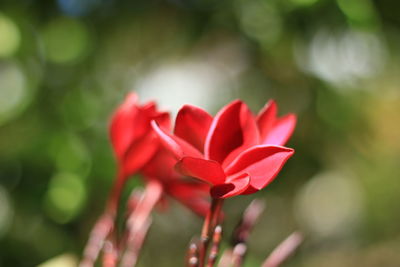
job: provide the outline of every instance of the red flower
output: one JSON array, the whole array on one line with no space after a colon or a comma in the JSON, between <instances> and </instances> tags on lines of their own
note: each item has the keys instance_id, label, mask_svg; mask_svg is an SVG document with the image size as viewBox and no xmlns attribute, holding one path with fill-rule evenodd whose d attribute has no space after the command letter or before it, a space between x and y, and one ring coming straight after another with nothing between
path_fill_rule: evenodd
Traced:
<instances>
[{"instance_id":1,"label":"red flower","mask_svg":"<svg viewBox=\"0 0 400 267\"><path fill-rule=\"evenodd\" d=\"M157 111L155 102L149 102L143 105L138 105L137 94L131 93L126 98L124 102L117 109L112 119L110 127L110 135L113 148L119 164L120 172L124 178L126 178L136 172L146 164L154 155L159 147L159 142L157 137L151 127L150 123L153 119L160 125L167 129L170 127L170 118L168 113Z\"/></svg>"},{"instance_id":2,"label":"red flower","mask_svg":"<svg viewBox=\"0 0 400 267\"><path fill-rule=\"evenodd\" d=\"M113 117L110 128L111 141L119 164L119 176L116 181L117 195L119 195L125 180L131 175L135 173L139 173L146 179L155 180L161 184L163 188L163 192L173 197L200 215L205 215L209 207L209 203L206 199L209 186L189 180L185 180L183 175L178 173L174 169L174 165L178 162L161 145L158 136L152 128L150 123L153 119L161 126L166 129L170 129L170 119L168 113L158 111L154 102L149 102L141 106L138 103L136 94L130 93L116 111Z\"/></svg>"},{"instance_id":3,"label":"red flower","mask_svg":"<svg viewBox=\"0 0 400 267\"><path fill-rule=\"evenodd\" d=\"M276 106L274 102L268 103L258 116L254 116L245 103L237 100L224 107L214 118L205 111L197 107L186 105L179 112L176 119L176 123L173 136L162 125L158 125L156 121L152 122L153 126L166 148L168 148L179 161L176 165L176 169L182 174L197 178L212 185L211 194L214 198L226 198L241 194L248 194L260 190L269 184L277 175L285 163L293 154L295 150L282 146L293 132L296 120L295 116L291 114L281 118L276 118Z\"/></svg>"}]
</instances>

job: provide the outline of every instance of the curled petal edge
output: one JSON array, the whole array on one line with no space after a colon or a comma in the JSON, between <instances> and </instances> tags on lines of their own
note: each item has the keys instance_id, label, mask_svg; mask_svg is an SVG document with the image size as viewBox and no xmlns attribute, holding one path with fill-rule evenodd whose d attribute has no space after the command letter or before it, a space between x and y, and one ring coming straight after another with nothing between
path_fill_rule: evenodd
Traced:
<instances>
[{"instance_id":1,"label":"curled petal edge","mask_svg":"<svg viewBox=\"0 0 400 267\"><path fill-rule=\"evenodd\" d=\"M188 143L180 138L176 136L169 134L164 130L160 128L156 121L153 120L151 123L153 129L160 139L165 148L172 152L173 155L179 160L186 156L189 156L197 158L202 158L202 155L198 150Z\"/></svg>"},{"instance_id":2,"label":"curled petal edge","mask_svg":"<svg viewBox=\"0 0 400 267\"><path fill-rule=\"evenodd\" d=\"M250 184L251 179L249 175L245 174L243 174L243 175L230 181L226 183L214 186L210 189L210 193L213 198L221 198L223 199L239 195L246 191Z\"/></svg>"}]
</instances>

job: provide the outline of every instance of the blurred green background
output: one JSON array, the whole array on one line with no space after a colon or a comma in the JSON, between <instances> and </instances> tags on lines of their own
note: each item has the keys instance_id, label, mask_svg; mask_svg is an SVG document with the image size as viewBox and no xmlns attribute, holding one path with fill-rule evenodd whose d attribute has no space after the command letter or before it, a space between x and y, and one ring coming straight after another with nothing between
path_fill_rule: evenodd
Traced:
<instances>
[{"instance_id":1,"label":"blurred green background","mask_svg":"<svg viewBox=\"0 0 400 267\"><path fill-rule=\"evenodd\" d=\"M35 266L47 261L48 266L68 267L76 264L94 221L101 212L114 176L115 164L108 138L108 125L111 113L128 91L136 90L143 101L153 99L174 113L185 103L194 104L213 112L234 98L243 98L256 112L270 97L277 100L281 114L294 111L299 117L297 130L288 145L295 148L296 152L276 181L266 189L252 196L238 197L227 201L225 210L228 215L224 232L227 240L243 209L253 197L265 198L267 209L252 235L246 267L258 266L275 245L297 228L306 233L306 241L298 254L284 266L324 267L337 266L400 266L400 41L400 2L385 0L145 0L60 0L56 1L2 0L0 4L0 266ZM191 237L199 233L201 220L172 201L169 211L157 213L140 261L140 266L181 266L186 247ZM140 179L133 179L129 187L140 186Z\"/></svg>"}]
</instances>

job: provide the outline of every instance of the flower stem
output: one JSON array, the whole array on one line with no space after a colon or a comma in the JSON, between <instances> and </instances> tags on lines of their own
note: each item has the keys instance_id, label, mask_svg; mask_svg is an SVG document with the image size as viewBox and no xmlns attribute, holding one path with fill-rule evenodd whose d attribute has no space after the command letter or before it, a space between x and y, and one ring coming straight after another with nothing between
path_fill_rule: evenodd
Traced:
<instances>
[{"instance_id":1,"label":"flower stem","mask_svg":"<svg viewBox=\"0 0 400 267\"><path fill-rule=\"evenodd\" d=\"M232 258L233 266L238 267L242 266L247 250L247 244L248 238L256 223L257 223L260 216L263 212L265 208L265 205L263 201L258 199L254 199L249 205L244 212L242 216L241 220L236 227L233 234L232 241L233 248L232 253Z\"/></svg>"},{"instance_id":2,"label":"flower stem","mask_svg":"<svg viewBox=\"0 0 400 267\"><path fill-rule=\"evenodd\" d=\"M124 254L122 258L121 267L130 267L135 266L141 249L143 244L149 228L151 224L151 213L155 206L163 195L163 187L159 182L154 180L150 180L147 184L142 196L133 212L130 215L127 221L127 232L126 249Z\"/></svg>"},{"instance_id":3,"label":"flower stem","mask_svg":"<svg viewBox=\"0 0 400 267\"><path fill-rule=\"evenodd\" d=\"M100 217L96 222L89 236L88 242L85 247L83 257L79 265L81 267L92 267L95 263L103 246L108 235L111 234L114 228L115 220L119 203L121 196L122 190L126 181L126 175L120 171L117 176L112 190L107 202L106 209Z\"/></svg>"},{"instance_id":4,"label":"flower stem","mask_svg":"<svg viewBox=\"0 0 400 267\"><path fill-rule=\"evenodd\" d=\"M109 237L106 241L104 245L103 252L103 267L115 267L117 266L118 254L118 250L116 246L116 242L115 238Z\"/></svg>"},{"instance_id":5,"label":"flower stem","mask_svg":"<svg viewBox=\"0 0 400 267\"><path fill-rule=\"evenodd\" d=\"M223 199L221 199L213 198L211 204L209 211L204 221L203 227L202 227L200 244L199 255L199 266L202 267L204 266L206 254L207 254L208 246L210 238L210 233L212 230L213 232L215 227L218 222L220 216L220 212L223 204Z\"/></svg>"},{"instance_id":6,"label":"flower stem","mask_svg":"<svg viewBox=\"0 0 400 267\"><path fill-rule=\"evenodd\" d=\"M298 232L294 232L277 246L273 251L267 258L262 265L262 267L278 267L292 255L303 241L303 236L302 234Z\"/></svg>"},{"instance_id":7,"label":"flower stem","mask_svg":"<svg viewBox=\"0 0 400 267\"><path fill-rule=\"evenodd\" d=\"M244 258L246 254L247 250L247 242L250 234L258 220L265 208L264 201L256 199L251 202L243 213L241 219L235 228L233 232L231 244L233 248L226 249L223 253L219 262L219 267L239 267L243 265Z\"/></svg>"},{"instance_id":8,"label":"flower stem","mask_svg":"<svg viewBox=\"0 0 400 267\"><path fill-rule=\"evenodd\" d=\"M196 241L192 241L189 246L187 253L186 264L187 267L198 267L198 242Z\"/></svg>"},{"instance_id":9,"label":"flower stem","mask_svg":"<svg viewBox=\"0 0 400 267\"><path fill-rule=\"evenodd\" d=\"M219 225L214 228L213 239L211 248L210 253L208 259L207 267L213 267L217 259L219 251L219 249L222 237L222 229L221 225Z\"/></svg>"}]
</instances>

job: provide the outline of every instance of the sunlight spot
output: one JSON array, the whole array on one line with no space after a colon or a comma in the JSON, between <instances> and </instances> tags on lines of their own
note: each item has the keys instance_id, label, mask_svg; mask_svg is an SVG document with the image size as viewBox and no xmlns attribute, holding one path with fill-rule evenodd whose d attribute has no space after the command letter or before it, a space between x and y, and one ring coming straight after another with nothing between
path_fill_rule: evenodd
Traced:
<instances>
[{"instance_id":1,"label":"sunlight spot","mask_svg":"<svg viewBox=\"0 0 400 267\"><path fill-rule=\"evenodd\" d=\"M7 63L0 64L0 125L19 114L25 107L27 103L28 92L27 88L26 79L21 69L15 64L5 62Z\"/></svg>"},{"instance_id":2,"label":"sunlight spot","mask_svg":"<svg viewBox=\"0 0 400 267\"><path fill-rule=\"evenodd\" d=\"M6 233L12 221L13 215L13 211L7 191L0 185L0 237Z\"/></svg>"},{"instance_id":3,"label":"sunlight spot","mask_svg":"<svg viewBox=\"0 0 400 267\"><path fill-rule=\"evenodd\" d=\"M57 173L52 179L50 183L48 191L46 195L45 208L50 217L59 223L64 223L68 222L76 216L83 206L86 199L86 189L80 177L70 173Z\"/></svg>"},{"instance_id":4,"label":"sunlight spot","mask_svg":"<svg viewBox=\"0 0 400 267\"><path fill-rule=\"evenodd\" d=\"M18 49L20 45L20 38L21 40L20 32L16 24L8 17L0 13L0 57L8 57L13 55Z\"/></svg>"},{"instance_id":5,"label":"sunlight spot","mask_svg":"<svg viewBox=\"0 0 400 267\"><path fill-rule=\"evenodd\" d=\"M363 201L360 186L352 177L343 175L339 173L330 172L320 174L312 178L301 190L297 196L295 202L295 211L300 222L308 230L321 237L332 236L350 231L357 225L361 217Z\"/></svg>"},{"instance_id":6,"label":"sunlight spot","mask_svg":"<svg viewBox=\"0 0 400 267\"><path fill-rule=\"evenodd\" d=\"M82 21L61 17L50 22L44 30L43 38L44 40L46 53L49 60L55 63L75 63L79 61L87 54L89 46L89 32L85 25Z\"/></svg>"}]
</instances>

